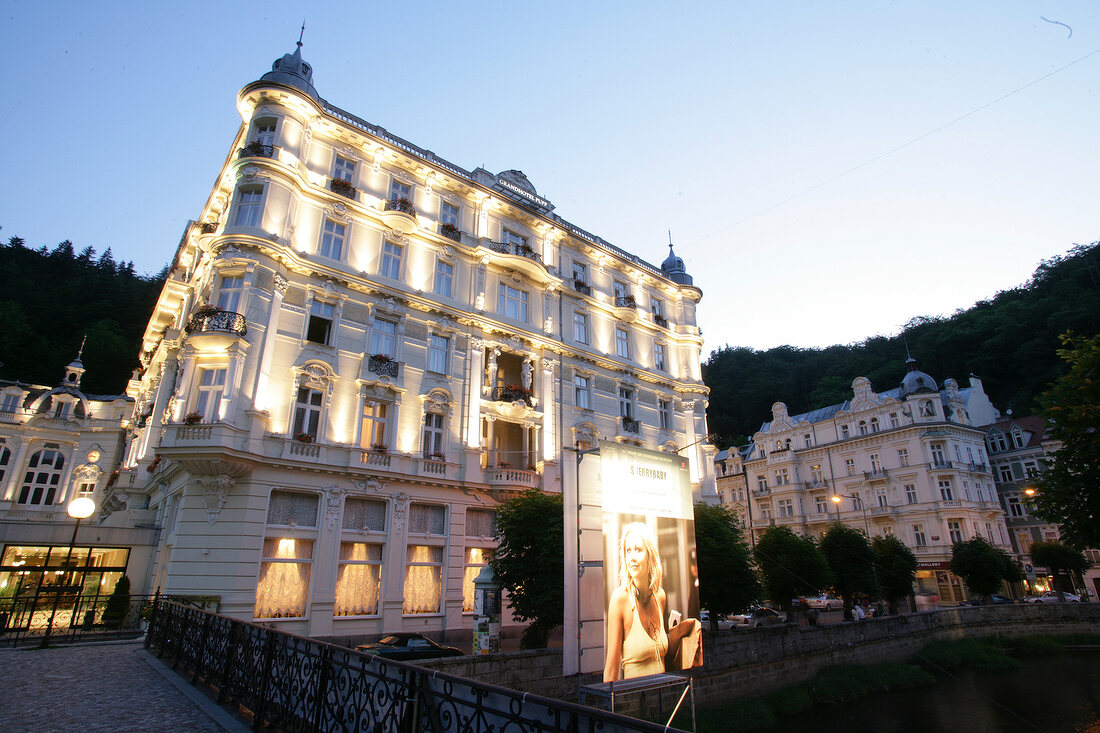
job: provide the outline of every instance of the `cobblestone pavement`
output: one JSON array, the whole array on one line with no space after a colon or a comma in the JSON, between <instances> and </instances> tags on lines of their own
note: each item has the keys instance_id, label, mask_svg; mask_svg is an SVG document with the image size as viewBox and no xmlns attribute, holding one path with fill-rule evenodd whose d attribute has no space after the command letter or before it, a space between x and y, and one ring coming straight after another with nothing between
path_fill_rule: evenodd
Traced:
<instances>
[{"instance_id":1,"label":"cobblestone pavement","mask_svg":"<svg viewBox=\"0 0 1100 733\"><path fill-rule=\"evenodd\" d=\"M39 649L0 649L0 669L4 682L0 689L0 731L26 733L49 733L55 731L90 733L137 733L183 731L198 733L223 733L224 729L172 684L148 662L141 643L121 643Z\"/></svg>"}]
</instances>

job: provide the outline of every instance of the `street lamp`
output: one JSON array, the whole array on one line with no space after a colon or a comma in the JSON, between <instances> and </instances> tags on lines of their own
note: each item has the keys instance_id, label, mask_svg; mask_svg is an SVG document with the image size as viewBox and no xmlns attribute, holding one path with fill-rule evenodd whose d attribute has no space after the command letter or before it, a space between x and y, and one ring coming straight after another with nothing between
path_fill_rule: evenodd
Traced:
<instances>
[{"instance_id":1,"label":"street lamp","mask_svg":"<svg viewBox=\"0 0 1100 733\"><path fill-rule=\"evenodd\" d=\"M837 522L841 521L840 520L840 514L839 507L841 500L840 496L835 494L831 496L831 500L834 504L836 509L837 518Z\"/></svg>"},{"instance_id":2,"label":"street lamp","mask_svg":"<svg viewBox=\"0 0 1100 733\"><path fill-rule=\"evenodd\" d=\"M70 502L67 507L67 513L76 520L72 536L69 544L65 564L61 567L68 568L74 548L81 520L91 516L96 508L94 501L87 497L78 497ZM48 646L56 613L60 602L62 583L58 582L53 605L46 629L39 647L44 648Z\"/></svg>"}]
</instances>

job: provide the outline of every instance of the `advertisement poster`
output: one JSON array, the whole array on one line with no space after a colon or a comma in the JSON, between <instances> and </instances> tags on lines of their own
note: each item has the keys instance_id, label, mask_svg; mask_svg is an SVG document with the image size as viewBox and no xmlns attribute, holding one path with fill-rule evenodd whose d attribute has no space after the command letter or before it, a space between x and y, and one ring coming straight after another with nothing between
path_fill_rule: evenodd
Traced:
<instances>
[{"instance_id":1,"label":"advertisement poster","mask_svg":"<svg viewBox=\"0 0 1100 733\"><path fill-rule=\"evenodd\" d=\"M687 459L678 455L653 451L611 442L601 442L602 504L605 629L604 682L684 670L702 664L701 629L699 618L698 574L691 489Z\"/></svg>"}]
</instances>

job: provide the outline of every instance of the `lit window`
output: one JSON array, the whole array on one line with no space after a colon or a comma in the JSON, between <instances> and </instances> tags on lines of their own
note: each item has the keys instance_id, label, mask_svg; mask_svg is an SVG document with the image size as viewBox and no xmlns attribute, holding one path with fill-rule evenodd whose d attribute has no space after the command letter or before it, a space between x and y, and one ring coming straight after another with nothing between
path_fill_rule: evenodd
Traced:
<instances>
[{"instance_id":1,"label":"lit window","mask_svg":"<svg viewBox=\"0 0 1100 733\"><path fill-rule=\"evenodd\" d=\"M355 168L355 163L352 161L337 154L335 157L333 178L351 184L353 180Z\"/></svg>"},{"instance_id":2,"label":"lit window","mask_svg":"<svg viewBox=\"0 0 1100 733\"><path fill-rule=\"evenodd\" d=\"M448 373L447 362L447 357L449 346L449 339L444 336L433 334L428 338L428 370L435 373L444 374Z\"/></svg>"},{"instance_id":3,"label":"lit window","mask_svg":"<svg viewBox=\"0 0 1100 733\"><path fill-rule=\"evenodd\" d=\"M444 445L444 417L441 413L426 412L424 416L424 422L422 434L422 456L428 458L442 456Z\"/></svg>"},{"instance_id":4,"label":"lit window","mask_svg":"<svg viewBox=\"0 0 1100 733\"><path fill-rule=\"evenodd\" d=\"M341 542L335 595L334 616L355 616L374 615L378 614L381 580L383 546L379 544L371 544L359 542Z\"/></svg>"},{"instance_id":5,"label":"lit window","mask_svg":"<svg viewBox=\"0 0 1100 733\"><path fill-rule=\"evenodd\" d=\"M467 547L465 551L463 585L463 613L470 613L474 612L475 594L475 580L492 557L492 549L483 547Z\"/></svg>"},{"instance_id":6,"label":"lit window","mask_svg":"<svg viewBox=\"0 0 1100 733\"><path fill-rule=\"evenodd\" d=\"M235 313L240 311L240 301L244 286L244 277L241 275L222 275L219 280L217 300L216 302L218 309Z\"/></svg>"},{"instance_id":7,"label":"lit window","mask_svg":"<svg viewBox=\"0 0 1100 733\"><path fill-rule=\"evenodd\" d=\"M298 389L294 411L293 432L294 436L307 435L313 440L317 440L323 401L323 391L306 387L302 387Z\"/></svg>"},{"instance_id":8,"label":"lit window","mask_svg":"<svg viewBox=\"0 0 1100 733\"><path fill-rule=\"evenodd\" d=\"M630 359L630 340L629 331L620 327L616 327L615 331L616 347L616 353L620 358Z\"/></svg>"},{"instance_id":9,"label":"lit window","mask_svg":"<svg viewBox=\"0 0 1100 733\"><path fill-rule=\"evenodd\" d=\"M850 476L855 474L855 460L852 458L845 458L845 464L846 474Z\"/></svg>"},{"instance_id":10,"label":"lit window","mask_svg":"<svg viewBox=\"0 0 1100 733\"><path fill-rule=\"evenodd\" d=\"M575 283L587 284L588 279L587 264L573 260L572 265L572 277Z\"/></svg>"},{"instance_id":11,"label":"lit window","mask_svg":"<svg viewBox=\"0 0 1100 733\"><path fill-rule=\"evenodd\" d=\"M440 207L440 223L444 225L449 225L458 229L459 223L459 207L442 200Z\"/></svg>"},{"instance_id":12,"label":"lit window","mask_svg":"<svg viewBox=\"0 0 1100 733\"><path fill-rule=\"evenodd\" d=\"M369 400L364 402L361 422L360 439L360 447L368 450L386 446L389 405L384 402Z\"/></svg>"},{"instance_id":13,"label":"lit window","mask_svg":"<svg viewBox=\"0 0 1100 733\"><path fill-rule=\"evenodd\" d=\"M658 405L659 425L661 430L672 430L672 404L670 400L658 399Z\"/></svg>"},{"instance_id":14,"label":"lit window","mask_svg":"<svg viewBox=\"0 0 1100 733\"><path fill-rule=\"evenodd\" d=\"M254 618L291 618L305 616L308 596L313 544L312 540L282 537L264 539L254 613Z\"/></svg>"},{"instance_id":15,"label":"lit window","mask_svg":"<svg viewBox=\"0 0 1100 733\"><path fill-rule=\"evenodd\" d=\"M573 318L574 334L574 341L585 344L589 343L589 323L587 314L578 312L574 312Z\"/></svg>"},{"instance_id":16,"label":"lit window","mask_svg":"<svg viewBox=\"0 0 1100 733\"><path fill-rule=\"evenodd\" d=\"M619 402L620 416L633 420L634 408L633 402L634 400L634 392L631 388L619 387Z\"/></svg>"},{"instance_id":17,"label":"lit window","mask_svg":"<svg viewBox=\"0 0 1100 733\"><path fill-rule=\"evenodd\" d=\"M397 280L401 279L401 272L404 250L404 246L390 241L385 241L383 245L380 272L382 276Z\"/></svg>"},{"instance_id":18,"label":"lit window","mask_svg":"<svg viewBox=\"0 0 1100 733\"><path fill-rule=\"evenodd\" d=\"M17 503L35 505L52 505L59 499L58 490L66 459L60 451L48 449L42 449L33 453L28 463Z\"/></svg>"},{"instance_id":19,"label":"lit window","mask_svg":"<svg viewBox=\"0 0 1100 733\"><path fill-rule=\"evenodd\" d=\"M322 301L314 300L311 305L307 328L306 340L323 345L329 345L332 332L332 327L335 316L335 308L333 304Z\"/></svg>"},{"instance_id":20,"label":"lit window","mask_svg":"<svg viewBox=\"0 0 1100 733\"><path fill-rule=\"evenodd\" d=\"M320 255L328 258L337 260L341 259L345 240L346 228L344 225L332 220L326 219L323 228L323 232L319 252Z\"/></svg>"},{"instance_id":21,"label":"lit window","mask_svg":"<svg viewBox=\"0 0 1100 733\"><path fill-rule=\"evenodd\" d=\"M505 317L522 322L527 322L528 316L528 296L527 292L514 288L501 282L498 286L498 312Z\"/></svg>"},{"instance_id":22,"label":"lit window","mask_svg":"<svg viewBox=\"0 0 1100 733\"><path fill-rule=\"evenodd\" d=\"M201 369L194 406L191 412L200 414L200 422L208 423L217 421L219 417L219 408L224 389L227 369L223 368L215 369Z\"/></svg>"},{"instance_id":23,"label":"lit window","mask_svg":"<svg viewBox=\"0 0 1100 733\"><path fill-rule=\"evenodd\" d=\"M439 613L441 605L443 560L444 548L439 545L424 543L407 545L403 614ZM444 506L417 504L410 504L408 534L443 538L446 528L446 511Z\"/></svg>"},{"instance_id":24,"label":"lit window","mask_svg":"<svg viewBox=\"0 0 1100 733\"><path fill-rule=\"evenodd\" d=\"M437 295L443 297L451 297L452 293L454 274L454 265L437 259L435 269L435 274L433 288L433 292Z\"/></svg>"},{"instance_id":25,"label":"lit window","mask_svg":"<svg viewBox=\"0 0 1100 733\"><path fill-rule=\"evenodd\" d=\"M396 355L396 346L397 324L396 322L380 318L376 318L373 324L371 338L371 353L375 355L383 355L393 357Z\"/></svg>"},{"instance_id":26,"label":"lit window","mask_svg":"<svg viewBox=\"0 0 1100 733\"><path fill-rule=\"evenodd\" d=\"M243 188L238 191L238 199L236 215L234 221L234 226L256 227L260 225L263 207L263 188Z\"/></svg>"},{"instance_id":27,"label":"lit window","mask_svg":"<svg viewBox=\"0 0 1100 733\"><path fill-rule=\"evenodd\" d=\"M574 375L574 403L577 408L584 409L590 409L589 383L589 379L584 376Z\"/></svg>"},{"instance_id":28,"label":"lit window","mask_svg":"<svg viewBox=\"0 0 1100 733\"><path fill-rule=\"evenodd\" d=\"M661 343L656 343L654 349L654 365L657 370L663 371L667 371L666 345Z\"/></svg>"},{"instance_id":29,"label":"lit window","mask_svg":"<svg viewBox=\"0 0 1100 733\"><path fill-rule=\"evenodd\" d=\"M389 199L394 202L402 200L412 203L412 189L411 185L403 183L395 179L391 180Z\"/></svg>"},{"instance_id":30,"label":"lit window","mask_svg":"<svg viewBox=\"0 0 1100 733\"><path fill-rule=\"evenodd\" d=\"M782 486L789 485L790 481L789 473L789 469L785 468L780 468L775 471L776 486Z\"/></svg>"}]
</instances>

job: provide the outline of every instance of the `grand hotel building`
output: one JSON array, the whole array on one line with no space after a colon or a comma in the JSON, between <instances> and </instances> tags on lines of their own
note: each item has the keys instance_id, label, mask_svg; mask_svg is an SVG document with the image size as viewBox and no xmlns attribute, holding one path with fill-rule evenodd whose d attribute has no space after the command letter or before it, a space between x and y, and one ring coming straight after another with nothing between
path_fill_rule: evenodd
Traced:
<instances>
[{"instance_id":1,"label":"grand hotel building","mask_svg":"<svg viewBox=\"0 0 1100 733\"><path fill-rule=\"evenodd\" d=\"M142 368L128 388L135 401L135 427L117 487L133 502L146 498L161 531L148 587L171 593L216 598L221 612L313 636L360 636L404 629L458 636L471 628L472 582L494 550L494 506L523 490L561 491L563 471L575 471L574 449L610 439L685 455L697 497L714 496L713 456L704 444L707 389L701 381L696 310L702 294L672 251L659 268L563 220L520 171L466 170L322 100L299 48L237 95L242 121L199 218L187 227L145 335Z\"/></svg>"}]
</instances>

